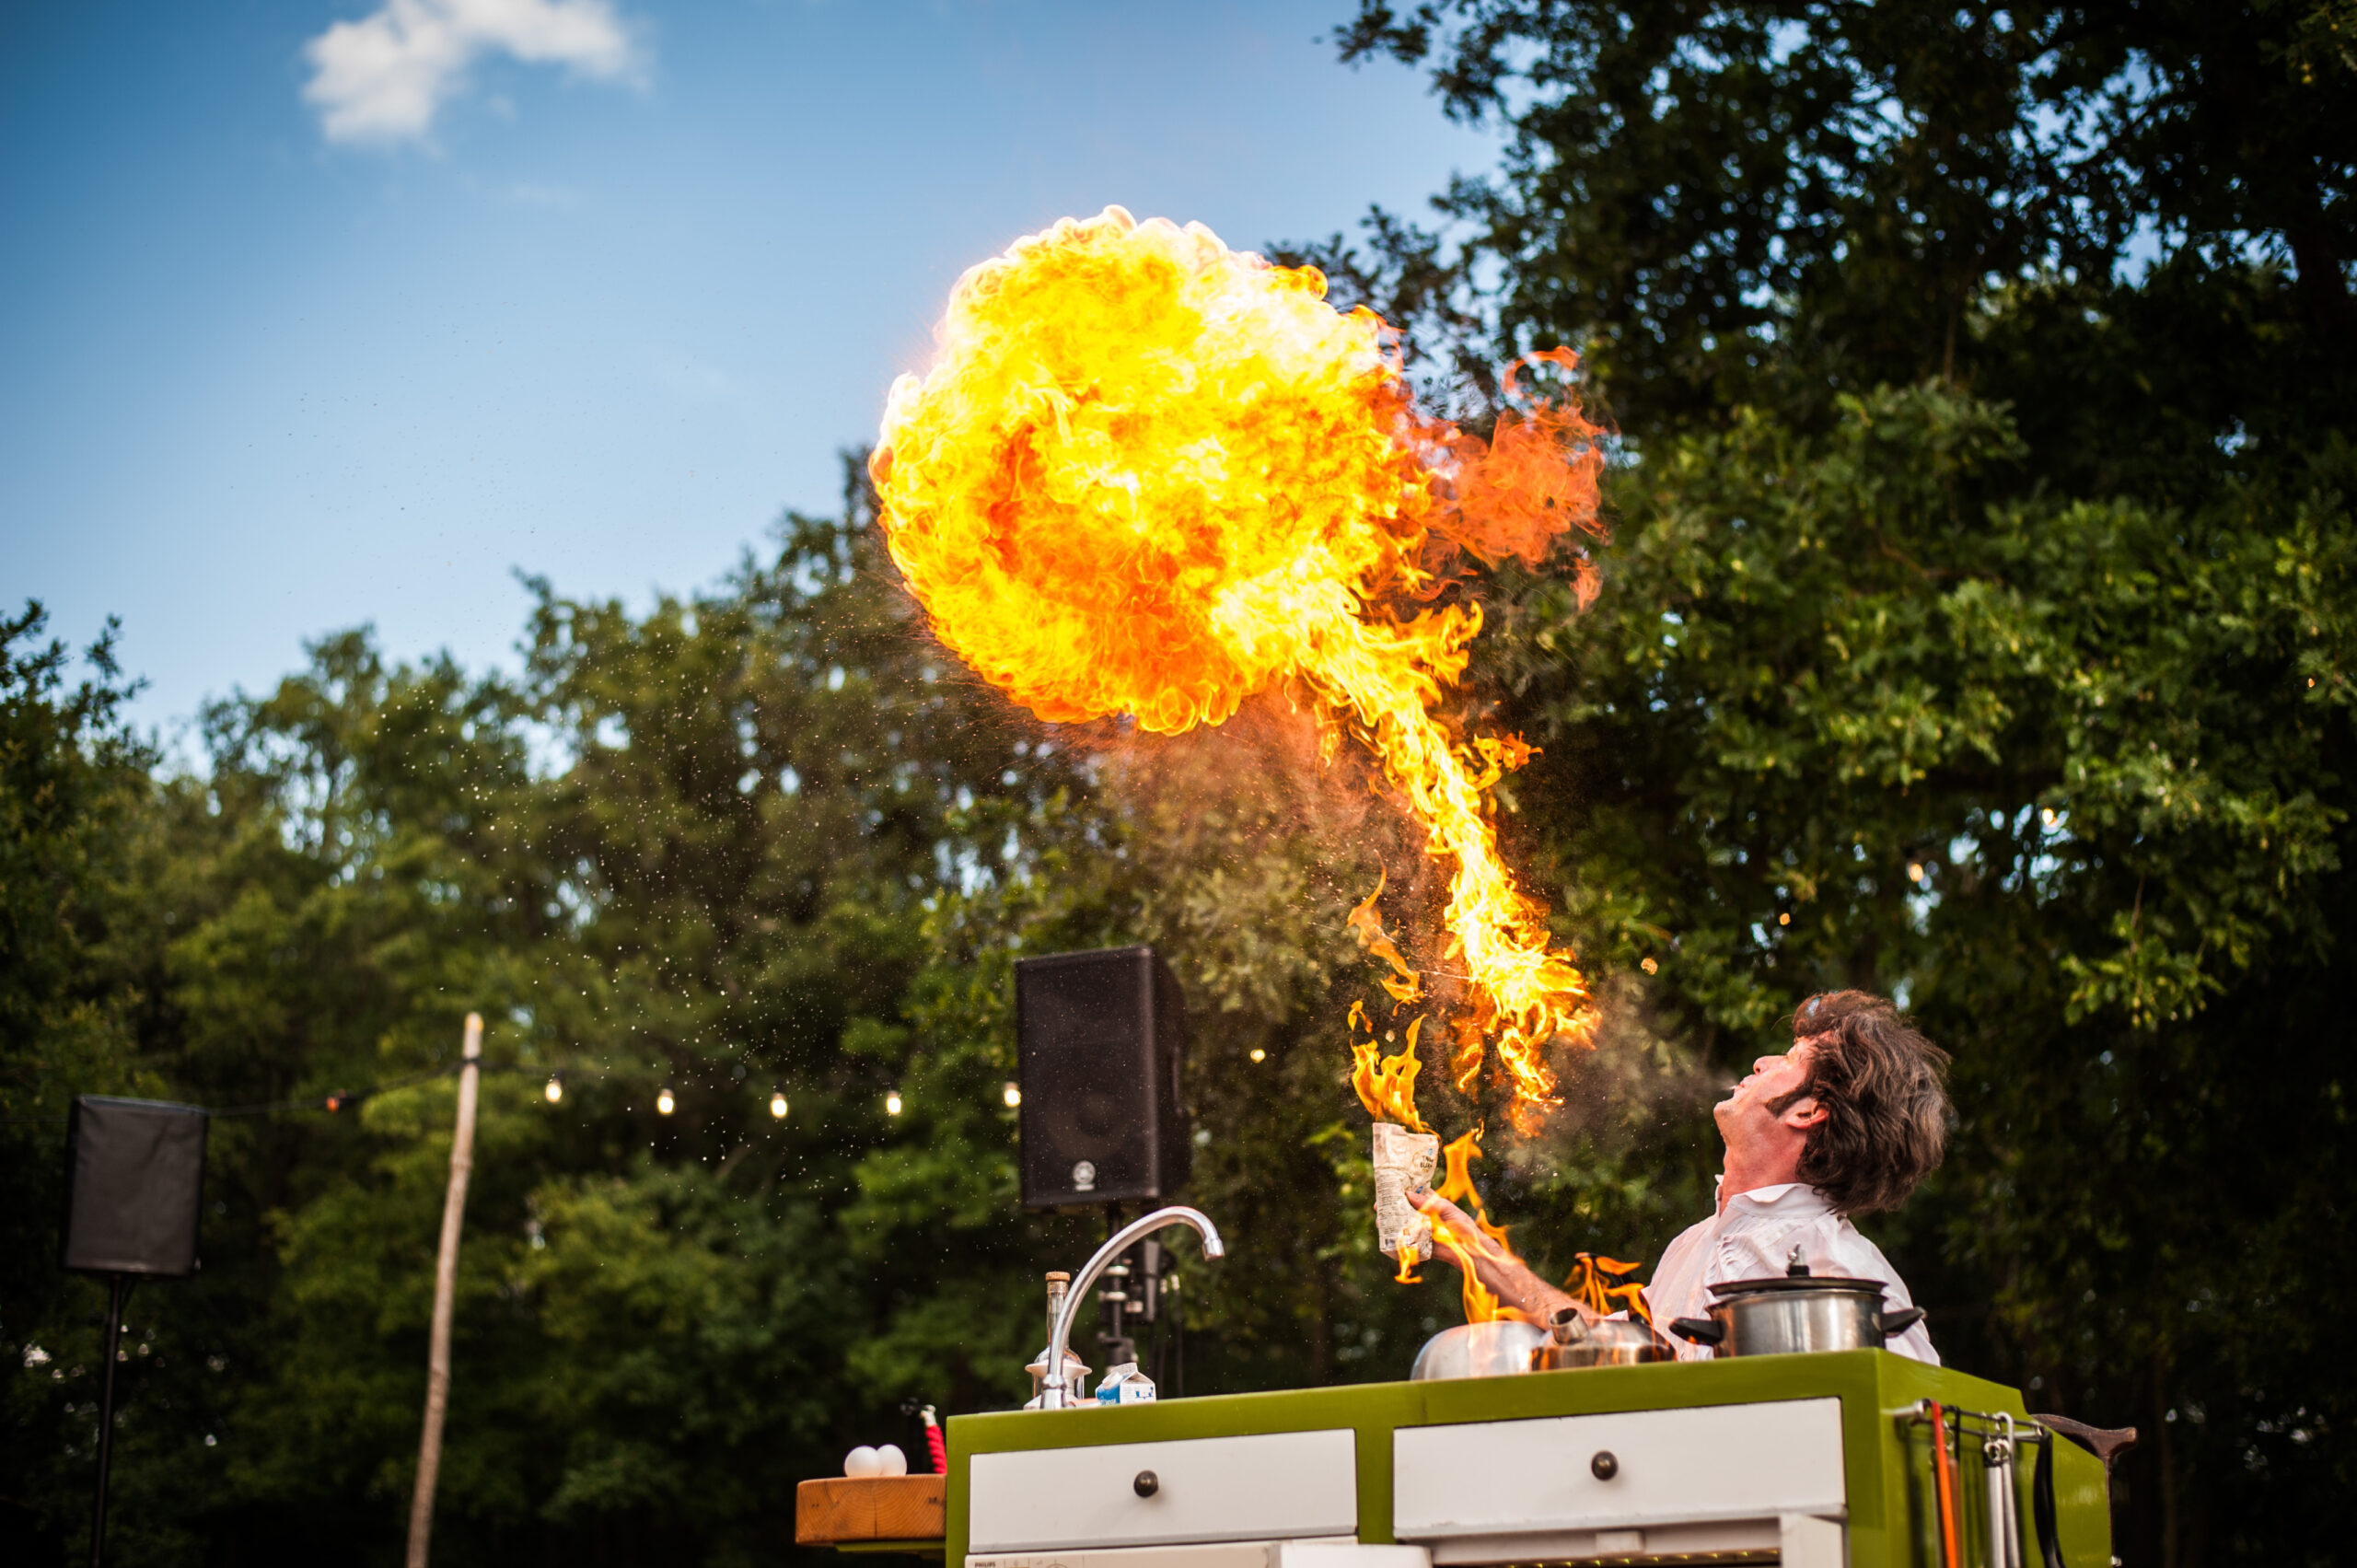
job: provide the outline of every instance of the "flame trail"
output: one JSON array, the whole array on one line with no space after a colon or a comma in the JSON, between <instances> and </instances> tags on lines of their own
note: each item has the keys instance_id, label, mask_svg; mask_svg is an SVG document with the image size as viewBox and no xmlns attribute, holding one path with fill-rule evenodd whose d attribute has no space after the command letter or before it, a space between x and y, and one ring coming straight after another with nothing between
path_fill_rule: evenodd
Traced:
<instances>
[{"instance_id":1,"label":"flame trail","mask_svg":"<svg viewBox=\"0 0 2357 1568\"><path fill-rule=\"evenodd\" d=\"M1556 1102L1544 1049L1560 1035L1585 1041L1593 1026L1587 991L1572 954L1551 947L1544 908L1515 887L1496 846L1488 791L1531 750L1515 738L1453 739L1434 712L1465 668L1479 608L1430 608L1454 549L1537 564L1567 528L1596 531L1596 431L1566 408L1503 414L1489 443L1415 410L1379 317L1325 304L1323 275L1227 250L1211 231L1108 210L1094 220L1065 220L966 273L953 292L932 371L894 384L872 466L890 553L943 641L986 679L1050 722L1128 714L1144 729L1170 735L1226 720L1251 693L1297 676L1366 744L1427 830L1427 852L1450 867L1443 962L1463 967L1469 1003L1454 1023L1453 1076L1469 1087L1493 1038L1520 1123ZM1401 1004L1423 994L1419 977L1393 950L1387 986ZM1576 563L1583 600L1594 587L1585 558ZM1363 907L1362 939L1380 923Z\"/></svg>"}]
</instances>

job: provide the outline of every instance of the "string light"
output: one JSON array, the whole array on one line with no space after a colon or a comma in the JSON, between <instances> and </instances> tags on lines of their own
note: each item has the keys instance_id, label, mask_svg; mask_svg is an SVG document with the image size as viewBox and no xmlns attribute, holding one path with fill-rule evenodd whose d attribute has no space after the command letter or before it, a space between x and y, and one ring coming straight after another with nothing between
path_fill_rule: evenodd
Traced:
<instances>
[{"instance_id":1,"label":"string light","mask_svg":"<svg viewBox=\"0 0 2357 1568\"><path fill-rule=\"evenodd\" d=\"M1263 1062L1267 1054L1264 1049L1256 1047L1249 1051L1249 1059L1256 1063Z\"/></svg>"},{"instance_id":2,"label":"string light","mask_svg":"<svg viewBox=\"0 0 2357 1568\"><path fill-rule=\"evenodd\" d=\"M888 1116L896 1117L902 1113L903 1104L902 1098L899 1091L895 1089L888 1092L885 1101L885 1107Z\"/></svg>"},{"instance_id":3,"label":"string light","mask_svg":"<svg viewBox=\"0 0 2357 1568\"><path fill-rule=\"evenodd\" d=\"M782 1090L774 1090L769 1101L769 1112L775 1119L783 1120L788 1113L789 1107L787 1099Z\"/></svg>"},{"instance_id":4,"label":"string light","mask_svg":"<svg viewBox=\"0 0 2357 1568\"><path fill-rule=\"evenodd\" d=\"M551 1074L544 1088L544 1097L548 1103L554 1104L561 1102L563 1094L563 1076L562 1071Z\"/></svg>"},{"instance_id":5,"label":"string light","mask_svg":"<svg viewBox=\"0 0 2357 1568\"><path fill-rule=\"evenodd\" d=\"M1015 1081L1008 1081L1003 1087L1003 1099L1005 1106L1010 1109L1017 1108L1021 1105L1022 1096L1019 1086Z\"/></svg>"},{"instance_id":6,"label":"string light","mask_svg":"<svg viewBox=\"0 0 2357 1568\"><path fill-rule=\"evenodd\" d=\"M674 1113L676 1107L676 1100L673 1087L668 1084L659 1091L656 1100L656 1107L658 1113L667 1117Z\"/></svg>"}]
</instances>

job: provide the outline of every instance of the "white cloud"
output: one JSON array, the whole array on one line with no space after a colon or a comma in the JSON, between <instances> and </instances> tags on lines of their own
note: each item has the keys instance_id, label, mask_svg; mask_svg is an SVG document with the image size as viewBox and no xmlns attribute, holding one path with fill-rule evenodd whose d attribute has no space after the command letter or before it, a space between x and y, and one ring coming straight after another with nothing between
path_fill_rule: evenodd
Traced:
<instances>
[{"instance_id":1,"label":"white cloud","mask_svg":"<svg viewBox=\"0 0 2357 1568\"><path fill-rule=\"evenodd\" d=\"M304 47L313 72L302 96L319 111L323 133L333 141L389 143L425 136L439 108L463 87L467 68L484 54L504 53L527 63L562 64L585 76L608 80L630 76L640 63L630 29L609 0L387 0L378 10L358 20L335 23Z\"/></svg>"}]
</instances>

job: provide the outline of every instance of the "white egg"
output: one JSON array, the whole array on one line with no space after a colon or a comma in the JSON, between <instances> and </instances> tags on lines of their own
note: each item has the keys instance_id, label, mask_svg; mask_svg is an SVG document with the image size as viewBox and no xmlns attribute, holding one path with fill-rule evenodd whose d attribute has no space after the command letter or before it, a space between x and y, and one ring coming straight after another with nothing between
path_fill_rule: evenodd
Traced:
<instances>
[{"instance_id":1,"label":"white egg","mask_svg":"<svg viewBox=\"0 0 2357 1568\"><path fill-rule=\"evenodd\" d=\"M876 1451L878 1462L877 1473L886 1476L905 1476L908 1472L908 1461L904 1453L896 1444L886 1444L877 1447Z\"/></svg>"},{"instance_id":2,"label":"white egg","mask_svg":"<svg viewBox=\"0 0 2357 1568\"><path fill-rule=\"evenodd\" d=\"M845 1476L855 1478L871 1477L884 1473L884 1462L881 1455L873 1447L863 1445L852 1448L845 1458L843 1469Z\"/></svg>"}]
</instances>

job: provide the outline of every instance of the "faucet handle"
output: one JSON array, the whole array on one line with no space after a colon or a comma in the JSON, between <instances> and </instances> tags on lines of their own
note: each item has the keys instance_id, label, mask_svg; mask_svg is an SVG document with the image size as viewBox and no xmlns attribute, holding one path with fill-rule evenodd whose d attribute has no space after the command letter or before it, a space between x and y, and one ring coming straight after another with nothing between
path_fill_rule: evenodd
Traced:
<instances>
[{"instance_id":1,"label":"faucet handle","mask_svg":"<svg viewBox=\"0 0 2357 1568\"><path fill-rule=\"evenodd\" d=\"M1033 1397L1023 1408L1028 1410L1040 1408L1046 1371L1049 1362L1049 1351L1044 1346L1024 1368L1032 1379ZM1084 1388L1093 1369L1078 1356L1068 1350L1065 1356L1063 1388L1068 1391L1076 1388Z\"/></svg>"}]
</instances>

